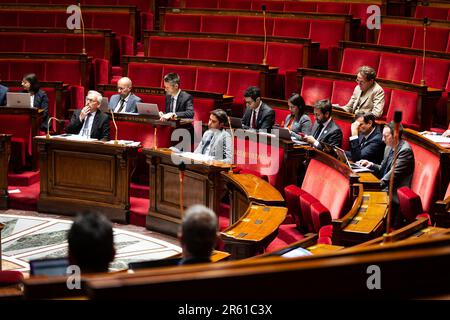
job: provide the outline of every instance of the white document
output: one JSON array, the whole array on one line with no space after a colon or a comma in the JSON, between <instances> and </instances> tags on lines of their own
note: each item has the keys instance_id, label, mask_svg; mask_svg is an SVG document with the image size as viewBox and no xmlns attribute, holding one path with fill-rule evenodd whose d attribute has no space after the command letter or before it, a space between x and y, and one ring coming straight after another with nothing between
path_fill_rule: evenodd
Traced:
<instances>
[{"instance_id":1,"label":"white document","mask_svg":"<svg viewBox=\"0 0 450 320\"><path fill-rule=\"evenodd\" d=\"M430 140L431 140L436 143L450 143L450 137L445 137L441 135L424 134L423 136Z\"/></svg>"}]
</instances>

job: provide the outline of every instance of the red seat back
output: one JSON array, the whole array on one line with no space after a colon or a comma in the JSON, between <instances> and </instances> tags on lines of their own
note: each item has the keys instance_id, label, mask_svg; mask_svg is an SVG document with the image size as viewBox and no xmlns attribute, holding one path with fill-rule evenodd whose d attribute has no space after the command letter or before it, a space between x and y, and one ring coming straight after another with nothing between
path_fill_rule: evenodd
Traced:
<instances>
[{"instance_id":1,"label":"red seat back","mask_svg":"<svg viewBox=\"0 0 450 320\"><path fill-rule=\"evenodd\" d=\"M324 13L346 14L349 14L350 8L350 4L348 3L325 2L318 2L317 5L317 12Z\"/></svg>"},{"instance_id":2,"label":"red seat back","mask_svg":"<svg viewBox=\"0 0 450 320\"><path fill-rule=\"evenodd\" d=\"M270 42L267 46L267 62L269 65L279 67L279 73L283 74L287 71L296 71L297 68L304 67L303 62L303 45L292 44L274 43Z\"/></svg>"},{"instance_id":3,"label":"red seat back","mask_svg":"<svg viewBox=\"0 0 450 320\"><path fill-rule=\"evenodd\" d=\"M450 61L445 59L425 58L425 69L424 76L426 85L432 88L445 89L450 72ZM416 58L415 68L412 82L416 84L420 84L422 76L422 70L423 58Z\"/></svg>"},{"instance_id":4,"label":"red seat back","mask_svg":"<svg viewBox=\"0 0 450 320\"><path fill-rule=\"evenodd\" d=\"M331 99L333 82L331 80L311 77L310 76L303 77L300 95L304 97L306 105L314 105L315 102L322 99Z\"/></svg>"},{"instance_id":5,"label":"red seat back","mask_svg":"<svg viewBox=\"0 0 450 320\"><path fill-rule=\"evenodd\" d=\"M251 0L219 0L218 3L218 7L220 8L235 9L250 10L251 8Z\"/></svg>"},{"instance_id":6,"label":"red seat back","mask_svg":"<svg viewBox=\"0 0 450 320\"><path fill-rule=\"evenodd\" d=\"M352 95L356 85L355 82L337 80L333 82L333 86L331 100L333 104L346 105L350 99Z\"/></svg>"},{"instance_id":7,"label":"red seat back","mask_svg":"<svg viewBox=\"0 0 450 320\"><path fill-rule=\"evenodd\" d=\"M171 72L174 72L179 74L180 78L180 87L187 89L194 90L196 86L197 72L197 68L193 66L173 65L164 65L163 70L163 76ZM164 84L163 77L161 77L161 88Z\"/></svg>"},{"instance_id":8,"label":"red seat back","mask_svg":"<svg viewBox=\"0 0 450 320\"><path fill-rule=\"evenodd\" d=\"M331 225L331 221L332 221L331 215L328 209L323 205L319 202L317 202L311 205L311 217L313 228L312 232L318 233L321 228L325 226Z\"/></svg>"},{"instance_id":9,"label":"red seat back","mask_svg":"<svg viewBox=\"0 0 450 320\"><path fill-rule=\"evenodd\" d=\"M351 123L348 121L339 119L334 117L333 119L335 122L341 129L343 136L342 140L342 144L341 148L345 150L349 150L350 148L349 143L349 139L351 135Z\"/></svg>"},{"instance_id":10,"label":"red seat back","mask_svg":"<svg viewBox=\"0 0 450 320\"><path fill-rule=\"evenodd\" d=\"M239 16L238 19L237 34L259 35L264 35L264 21L262 17L243 16ZM266 18L266 31L268 35L272 34L273 30L274 20L271 18Z\"/></svg>"},{"instance_id":11,"label":"red seat back","mask_svg":"<svg viewBox=\"0 0 450 320\"><path fill-rule=\"evenodd\" d=\"M211 60L222 61L227 61L228 51L228 42L224 40L204 39L198 39L192 38L188 41L190 42L189 53L189 59Z\"/></svg>"},{"instance_id":12,"label":"red seat back","mask_svg":"<svg viewBox=\"0 0 450 320\"><path fill-rule=\"evenodd\" d=\"M244 41L230 41L229 46L228 61L231 62L258 64L262 63L263 58L264 54L264 47L262 42Z\"/></svg>"},{"instance_id":13,"label":"red seat back","mask_svg":"<svg viewBox=\"0 0 450 320\"><path fill-rule=\"evenodd\" d=\"M309 36L310 22L306 20L298 19L278 18L274 20L273 36L285 37L308 38Z\"/></svg>"},{"instance_id":14,"label":"red seat back","mask_svg":"<svg viewBox=\"0 0 450 320\"><path fill-rule=\"evenodd\" d=\"M384 79L394 80L406 82L411 82L413 75L415 66L415 62L416 58L412 56L398 54L382 53L380 57L380 61L377 76Z\"/></svg>"},{"instance_id":15,"label":"red seat back","mask_svg":"<svg viewBox=\"0 0 450 320\"><path fill-rule=\"evenodd\" d=\"M235 102L240 100L243 96L245 90L250 86L259 86L260 82L260 74L258 71L230 69L229 72L229 80L227 94L235 97L234 100Z\"/></svg>"},{"instance_id":16,"label":"red seat back","mask_svg":"<svg viewBox=\"0 0 450 320\"><path fill-rule=\"evenodd\" d=\"M317 3L313 2L314 1L309 2L291 1L287 1L285 2L284 11L287 12L317 12Z\"/></svg>"},{"instance_id":17,"label":"red seat back","mask_svg":"<svg viewBox=\"0 0 450 320\"><path fill-rule=\"evenodd\" d=\"M380 52L356 49L349 48L344 50L340 72L356 74L359 67L365 65L370 66L376 70L378 70L379 63L380 57Z\"/></svg>"},{"instance_id":18,"label":"red seat back","mask_svg":"<svg viewBox=\"0 0 450 320\"><path fill-rule=\"evenodd\" d=\"M221 93L227 93L229 73L228 70L216 68L198 68L197 82L195 90L200 91L207 91Z\"/></svg>"},{"instance_id":19,"label":"red seat back","mask_svg":"<svg viewBox=\"0 0 450 320\"><path fill-rule=\"evenodd\" d=\"M161 83L163 75L162 72L164 66L157 64L135 63L133 62L128 64L128 72L127 76L131 79L133 79L133 85L138 86L161 87Z\"/></svg>"},{"instance_id":20,"label":"red seat back","mask_svg":"<svg viewBox=\"0 0 450 320\"><path fill-rule=\"evenodd\" d=\"M218 8L218 0L185 0L185 7L188 8Z\"/></svg>"},{"instance_id":21,"label":"red seat back","mask_svg":"<svg viewBox=\"0 0 450 320\"><path fill-rule=\"evenodd\" d=\"M391 24L382 24L378 37L377 44L382 45L396 46L405 47L411 47L413 42L414 32L414 27L410 26L406 26L394 24L390 25Z\"/></svg>"},{"instance_id":22,"label":"red seat back","mask_svg":"<svg viewBox=\"0 0 450 320\"><path fill-rule=\"evenodd\" d=\"M393 121L395 111L402 111L402 121L405 126L412 127L418 129L419 124L417 118L417 111L418 95L414 92L409 92L395 89L392 90L390 103L386 121L388 122Z\"/></svg>"},{"instance_id":23,"label":"red seat back","mask_svg":"<svg viewBox=\"0 0 450 320\"><path fill-rule=\"evenodd\" d=\"M444 20L446 20L448 16L448 9L446 8L433 7L425 6L416 6L415 11L415 13L414 17L417 18L423 18L427 17L431 19Z\"/></svg>"},{"instance_id":24,"label":"red seat back","mask_svg":"<svg viewBox=\"0 0 450 320\"><path fill-rule=\"evenodd\" d=\"M151 57L165 57L186 58L188 57L189 45L189 39L178 38L170 37L172 38L153 36L151 36L149 40L149 50L148 55Z\"/></svg>"},{"instance_id":25,"label":"red seat back","mask_svg":"<svg viewBox=\"0 0 450 320\"><path fill-rule=\"evenodd\" d=\"M171 14L169 13L165 15L164 24L164 31L175 31L196 32L200 32L201 28L200 29L201 23L201 15L179 14Z\"/></svg>"},{"instance_id":26,"label":"red seat back","mask_svg":"<svg viewBox=\"0 0 450 320\"><path fill-rule=\"evenodd\" d=\"M30 156L32 153L32 138L31 117L27 115L2 114L0 115L0 133L8 134L12 134L13 138L17 138L22 139L25 143L25 149Z\"/></svg>"},{"instance_id":27,"label":"red seat back","mask_svg":"<svg viewBox=\"0 0 450 320\"><path fill-rule=\"evenodd\" d=\"M320 48L327 48L332 46L337 47L340 40L345 40L345 21L319 20L311 20L310 25L310 32L309 36L312 40L320 43Z\"/></svg>"},{"instance_id":28,"label":"red seat back","mask_svg":"<svg viewBox=\"0 0 450 320\"><path fill-rule=\"evenodd\" d=\"M284 1L278 1L256 0L252 0L251 3L251 9L257 11L261 11L262 9L262 5L265 5L267 11L278 11L283 12L284 10Z\"/></svg>"},{"instance_id":29,"label":"red seat back","mask_svg":"<svg viewBox=\"0 0 450 320\"><path fill-rule=\"evenodd\" d=\"M201 32L218 33L237 34L238 16L222 16L212 15L210 16L206 15L202 17Z\"/></svg>"},{"instance_id":30,"label":"red seat back","mask_svg":"<svg viewBox=\"0 0 450 320\"><path fill-rule=\"evenodd\" d=\"M426 45L425 49L427 50L440 51L445 52L447 44L449 33L449 29L441 28L428 28L426 34ZM416 27L415 30L412 44L412 48L423 49L423 44L424 32L423 27Z\"/></svg>"}]
</instances>

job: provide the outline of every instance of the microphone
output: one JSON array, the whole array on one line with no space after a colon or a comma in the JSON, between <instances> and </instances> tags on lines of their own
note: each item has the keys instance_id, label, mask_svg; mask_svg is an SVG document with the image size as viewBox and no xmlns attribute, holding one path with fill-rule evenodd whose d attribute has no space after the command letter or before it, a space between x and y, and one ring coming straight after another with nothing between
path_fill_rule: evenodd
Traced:
<instances>
[{"instance_id":1,"label":"microphone","mask_svg":"<svg viewBox=\"0 0 450 320\"><path fill-rule=\"evenodd\" d=\"M423 20L424 31L423 42L423 49L422 66L422 70L421 85L424 86L425 86L424 72L425 72L425 64L426 46L426 40L427 26L431 25L428 17L425 17Z\"/></svg>"},{"instance_id":2,"label":"microphone","mask_svg":"<svg viewBox=\"0 0 450 320\"><path fill-rule=\"evenodd\" d=\"M388 191L389 199L389 203L387 216L386 229L386 233L382 236L384 236L384 242L390 242L391 238L389 234L390 233L391 223L392 212L393 194L394 181L395 173L395 169L397 160L398 148L399 136L400 128L402 117L402 111L395 111L394 118L394 133L393 137L394 151L394 156L392 165L391 170L391 174L389 182L389 187Z\"/></svg>"},{"instance_id":3,"label":"microphone","mask_svg":"<svg viewBox=\"0 0 450 320\"><path fill-rule=\"evenodd\" d=\"M264 3L261 7L263 13L263 17L264 35L264 40L263 55L263 59L262 64L265 65L267 64L267 39L266 20L266 6Z\"/></svg>"},{"instance_id":4,"label":"microphone","mask_svg":"<svg viewBox=\"0 0 450 320\"><path fill-rule=\"evenodd\" d=\"M50 137L49 130L50 132L50 123L52 119L56 120L59 123L63 123L64 121L65 120L61 120L55 117L50 117L48 120L47 124L47 128L46 139L49 139Z\"/></svg>"},{"instance_id":5,"label":"microphone","mask_svg":"<svg viewBox=\"0 0 450 320\"><path fill-rule=\"evenodd\" d=\"M82 3L78 2L78 6L80 9L80 16L82 31L82 42L83 46L82 50L82 54L86 54L85 34L85 29L83 16L81 8L81 4Z\"/></svg>"},{"instance_id":6,"label":"microphone","mask_svg":"<svg viewBox=\"0 0 450 320\"><path fill-rule=\"evenodd\" d=\"M184 208L183 202L184 184L184 172L186 168L186 166L184 162L182 160L178 166L179 171L180 189L180 211L182 216L183 216Z\"/></svg>"},{"instance_id":7,"label":"microphone","mask_svg":"<svg viewBox=\"0 0 450 320\"><path fill-rule=\"evenodd\" d=\"M115 137L114 144L118 144L118 130L117 125L115 121L114 112L115 111L111 110L112 119L115 129Z\"/></svg>"}]
</instances>

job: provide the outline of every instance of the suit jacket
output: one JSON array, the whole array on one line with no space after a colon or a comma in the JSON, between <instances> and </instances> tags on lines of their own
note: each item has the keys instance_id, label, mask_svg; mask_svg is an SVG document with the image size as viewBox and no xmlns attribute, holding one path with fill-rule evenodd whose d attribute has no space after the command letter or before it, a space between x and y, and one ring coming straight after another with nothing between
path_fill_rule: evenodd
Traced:
<instances>
[{"instance_id":1,"label":"suit jacket","mask_svg":"<svg viewBox=\"0 0 450 320\"><path fill-rule=\"evenodd\" d=\"M262 102L256 121L256 130L265 129L269 131L274 126L275 119L275 113L273 109L266 104ZM243 129L250 129L250 123L253 109L247 107L247 108L241 121Z\"/></svg>"},{"instance_id":2,"label":"suit jacket","mask_svg":"<svg viewBox=\"0 0 450 320\"><path fill-rule=\"evenodd\" d=\"M126 104L126 109L122 111L126 112L137 113L137 103L142 102L141 98L131 93ZM109 110L114 110L117 106L120 100L120 94L116 94L112 96L111 97L109 101L108 106Z\"/></svg>"},{"instance_id":3,"label":"suit jacket","mask_svg":"<svg viewBox=\"0 0 450 320\"><path fill-rule=\"evenodd\" d=\"M196 149L195 149L194 153L202 153L203 148L209 139L211 139L210 143L210 147L209 151L207 155L212 156L216 160L231 164L233 160L232 149L232 140L231 136L229 132L225 130L207 130L204 134L200 143Z\"/></svg>"},{"instance_id":4,"label":"suit jacket","mask_svg":"<svg viewBox=\"0 0 450 320\"><path fill-rule=\"evenodd\" d=\"M110 130L109 123L109 116L101 111L100 109L97 109L97 112L93 120L90 137L95 139L102 140L109 140L109 134ZM79 117L82 109L77 109L74 113L69 124L66 128L67 133L75 134L79 134L80 130L81 130L83 125L86 118L82 121L80 121Z\"/></svg>"},{"instance_id":5,"label":"suit jacket","mask_svg":"<svg viewBox=\"0 0 450 320\"><path fill-rule=\"evenodd\" d=\"M378 118L383 114L384 102L384 91L382 87L375 82L374 84L363 93L358 84L355 88L352 96L346 106L343 107L345 111L352 113L363 112L370 112L374 114Z\"/></svg>"},{"instance_id":6,"label":"suit jacket","mask_svg":"<svg viewBox=\"0 0 450 320\"><path fill-rule=\"evenodd\" d=\"M312 124L311 120L309 116L305 114L303 114L298 120L294 120L294 121L291 126L290 130L292 130L291 135L301 140L301 137L297 134L300 132L305 134L306 135L310 135L312 126ZM290 113L286 118L284 128L287 128L288 125L291 120L292 116Z\"/></svg>"},{"instance_id":7,"label":"suit jacket","mask_svg":"<svg viewBox=\"0 0 450 320\"><path fill-rule=\"evenodd\" d=\"M397 189L404 186L410 187L415 165L414 154L409 144L405 140L400 140L398 147L398 153L395 171L393 201L398 204ZM382 180L380 182L384 192L388 190L389 182L392 171L393 155L392 148L386 147L381 165L373 164L370 169L374 170L374 174Z\"/></svg>"},{"instance_id":8,"label":"suit jacket","mask_svg":"<svg viewBox=\"0 0 450 320\"><path fill-rule=\"evenodd\" d=\"M6 93L8 92L8 88L2 85L0 85L0 106L2 106L6 105Z\"/></svg>"},{"instance_id":9,"label":"suit jacket","mask_svg":"<svg viewBox=\"0 0 450 320\"><path fill-rule=\"evenodd\" d=\"M365 141L362 145L362 140L364 137L364 135L359 135L358 139L350 139L350 151L346 152L353 162L354 162L364 159L378 164L382 163L385 145L382 140L382 135L379 127L377 125L374 130Z\"/></svg>"},{"instance_id":10,"label":"suit jacket","mask_svg":"<svg viewBox=\"0 0 450 320\"><path fill-rule=\"evenodd\" d=\"M43 111L43 119L40 128L40 130L45 131L47 131L49 114L48 116L48 97L45 91L41 90L37 91L34 96L33 107L34 107L38 109L42 109Z\"/></svg>"},{"instance_id":11,"label":"suit jacket","mask_svg":"<svg viewBox=\"0 0 450 320\"><path fill-rule=\"evenodd\" d=\"M190 119L194 118L194 116L193 97L188 93L184 91L180 91L176 103L175 115L176 113L177 118L190 118ZM171 107L171 100L172 96L170 95L166 95L166 99L165 102L166 106L165 109L165 113L173 112L172 111L170 107Z\"/></svg>"},{"instance_id":12,"label":"suit jacket","mask_svg":"<svg viewBox=\"0 0 450 320\"><path fill-rule=\"evenodd\" d=\"M318 139L319 143L323 142L333 146L341 147L343 135L341 130L339 126L332 120L331 120L325 128L322 134ZM316 120L313 126L311 131L311 135L315 135L316 131L319 130L319 125ZM316 148L323 151L323 145L319 144L320 145Z\"/></svg>"}]
</instances>

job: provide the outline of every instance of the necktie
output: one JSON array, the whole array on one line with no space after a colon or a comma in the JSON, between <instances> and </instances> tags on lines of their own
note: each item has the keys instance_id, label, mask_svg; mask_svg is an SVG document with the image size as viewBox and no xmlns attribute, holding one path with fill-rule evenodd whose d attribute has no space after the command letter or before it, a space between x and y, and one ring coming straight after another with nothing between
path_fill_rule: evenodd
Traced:
<instances>
[{"instance_id":1,"label":"necktie","mask_svg":"<svg viewBox=\"0 0 450 320\"><path fill-rule=\"evenodd\" d=\"M386 162L384 164L384 168L382 168L383 176L384 176L388 173L392 166L393 157L394 153L394 149L391 149L388 154L388 156Z\"/></svg>"},{"instance_id":2,"label":"necktie","mask_svg":"<svg viewBox=\"0 0 450 320\"><path fill-rule=\"evenodd\" d=\"M175 103L175 99L173 96L171 99L171 103L170 108L173 113L175 113L176 109L175 111L176 108Z\"/></svg>"},{"instance_id":3,"label":"necktie","mask_svg":"<svg viewBox=\"0 0 450 320\"><path fill-rule=\"evenodd\" d=\"M256 129L256 113L254 109L252 112L252 119L251 128Z\"/></svg>"},{"instance_id":4,"label":"necktie","mask_svg":"<svg viewBox=\"0 0 450 320\"><path fill-rule=\"evenodd\" d=\"M360 147L363 148L366 141L366 139L364 136L361 140Z\"/></svg>"},{"instance_id":5,"label":"necktie","mask_svg":"<svg viewBox=\"0 0 450 320\"><path fill-rule=\"evenodd\" d=\"M214 135L212 133L207 140L205 142L202 148L202 149L201 153L204 154L205 154L207 148L210 144Z\"/></svg>"},{"instance_id":6,"label":"necktie","mask_svg":"<svg viewBox=\"0 0 450 320\"><path fill-rule=\"evenodd\" d=\"M317 129L314 134L314 138L317 140L324 126L322 125L324 124L319 124L318 128Z\"/></svg>"},{"instance_id":7,"label":"necktie","mask_svg":"<svg viewBox=\"0 0 450 320\"><path fill-rule=\"evenodd\" d=\"M89 123L92 116L92 114L90 113L88 114L87 115L85 119L84 126L82 132L82 136L85 136L89 138L90 134L89 133Z\"/></svg>"},{"instance_id":8,"label":"necktie","mask_svg":"<svg viewBox=\"0 0 450 320\"><path fill-rule=\"evenodd\" d=\"M121 99L120 104L120 106L117 112L119 113L123 110L125 103L125 99Z\"/></svg>"}]
</instances>

